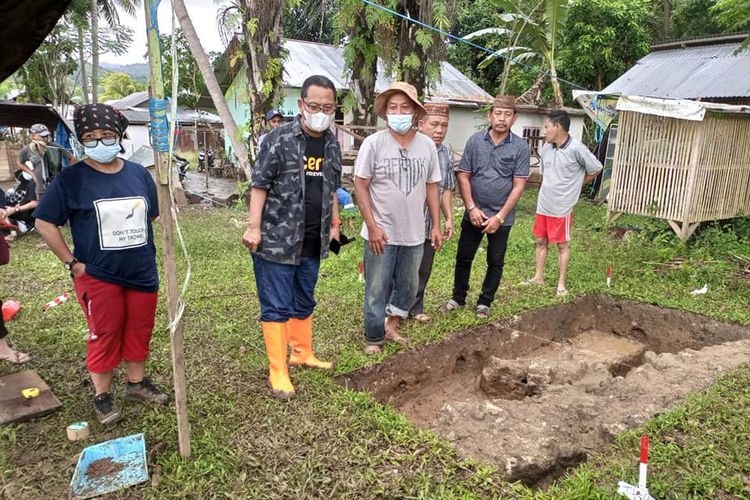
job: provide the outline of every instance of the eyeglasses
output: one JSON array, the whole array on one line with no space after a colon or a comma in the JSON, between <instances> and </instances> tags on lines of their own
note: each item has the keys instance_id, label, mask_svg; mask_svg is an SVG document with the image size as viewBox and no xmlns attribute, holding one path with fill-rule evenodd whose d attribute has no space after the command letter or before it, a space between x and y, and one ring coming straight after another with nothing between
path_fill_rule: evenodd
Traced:
<instances>
[{"instance_id":1,"label":"eyeglasses","mask_svg":"<svg viewBox=\"0 0 750 500\"><path fill-rule=\"evenodd\" d=\"M82 140L81 142L84 147L92 148L96 147L100 141L104 146L112 146L118 143L119 138L117 135L113 137L105 137L97 139L94 138Z\"/></svg>"},{"instance_id":2,"label":"eyeglasses","mask_svg":"<svg viewBox=\"0 0 750 500\"><path fill-rule=\"evenodd\" d=\"M304 103L309 109L312 113L317 113L321 111L327 114L331 114L336 108L335 104L322 105L315 103L310 103L303 101Z\"/></svg>"}]
</instances>

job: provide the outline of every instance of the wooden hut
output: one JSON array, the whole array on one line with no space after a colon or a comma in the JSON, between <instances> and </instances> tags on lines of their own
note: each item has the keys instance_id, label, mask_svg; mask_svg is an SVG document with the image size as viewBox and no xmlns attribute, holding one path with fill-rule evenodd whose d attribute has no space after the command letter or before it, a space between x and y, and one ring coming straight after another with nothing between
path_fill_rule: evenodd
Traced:
<instances>
[{"instance_id":1,"label":"wooden hut","mask_svg":"<svg viewBox=\"0 0 750 500\"><path fill-rule=\"evenodd\" d=\"M682 241L686 241L701 222L739 217L750 215L750 107L685 100L663 99L629 96L618 99L619 124L608 203L608 219L613 220L623 213L666 219Z\"/></svg>"}]
</instances>

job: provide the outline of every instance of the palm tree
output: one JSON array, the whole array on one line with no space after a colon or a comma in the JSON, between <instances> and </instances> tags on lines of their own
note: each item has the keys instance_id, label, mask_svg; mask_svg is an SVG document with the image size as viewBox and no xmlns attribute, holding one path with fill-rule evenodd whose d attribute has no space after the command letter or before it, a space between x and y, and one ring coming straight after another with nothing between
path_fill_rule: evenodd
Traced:
<instances>
[{"instance_id":1,"label":"palm tree","mask_svg":"<svg viewBox=\"0 0 750 500\"><path fill-rule=\"evenodd\" d=\"M89 80L87 76L86 58L87 44L90 48L91 60L91 102L97 103L98 99L99 67L99 58L101 51L99 16L102 15L111 29L121 27L119 15L119 10L133 16L137 7L141 5L141 0L73 0L68 10L69 19L77 31L77 49L82 82L82 88L85 102L89 103ZM87 33L91 39L86 40Z\"/></svg>"},{"instance_id":2,"label":"palm tree","mask_svg":"<svg viewBox=\"0 0 750 500\"><path fill-rule=\"evenodd\" d=\"M241 19L240 27L242 34L240 40L240 52L243 56L246 75L248 96L251 110L251 123L249 129L249 151L251 164L255 164L257 149L257 141L260 135L265 114L282 97L283 65L286 54L282 47L283 31L283 15L286 8L299 6L299 0L232 0L220 13L220 29L227 39L232 37L237 24L226 21L232 17Z\"/></svg>"},{"instance_id":3,"label":"palm tree","mask_svg":"<svg viewBox=\"0 0 750 500\"><path fill-rule=\"evenodd\" d=\"M505 71L509 71L510 65L526 60L541 59L543 72L532 87L537 96L547 74L551 79L555 103L559 108L564 104L557 75L556 52L567 14L568 0L544 0L527 14L523 12L521 5L510 0L495 0L495 4L504 10L501 20L507 27L486 28L466 35L464 39L470 39L490 34L503 34L509 37L509 45L489 55L481 64L486 65L498 58L507 59ZM504 82L508 81L504 74ZM544 11L540 12L543 4Z\"/></svg>"},{"instance_id":4,"label":"palm tree","mask_svg":"<svg viewBox=\"0 0 750 500\"><path fill-rule=\"evenodd\" d=\"M194 26L190 18L183 0L172 0L172 4L183 33L202 75L208 91L221 118L238 160L248 180L251 176L250 168L248 164L248 151L226 102L222 91L215 75L208 56L202 46Z\"/></svg>"},{"instance_id":5,"label":"palm tree","mask_svg":"<svg viewBox=\"0 0 750 500\"><path fill-rule=\"evenodd\" d=\"M121 10L130 15L134 15L137 7L141 5L141 0L90 0L91 37L92 57L91 86L92 88L92 103L98 102L98 83L99 61L100 50L99 47L99 14L101 13L112 28L120 24L118 10Z\"/></svg>"}]
</instances>

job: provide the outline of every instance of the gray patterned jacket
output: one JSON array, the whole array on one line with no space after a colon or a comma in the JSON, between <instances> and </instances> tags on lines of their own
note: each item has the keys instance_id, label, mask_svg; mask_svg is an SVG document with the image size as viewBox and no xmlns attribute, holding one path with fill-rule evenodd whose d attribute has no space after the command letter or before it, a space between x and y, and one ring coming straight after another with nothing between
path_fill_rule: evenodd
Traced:
<instances>
[{"instance_id":1,"label":"gray patterned jacket","mask_svg":"<svg viewBox=\"0 0 750 500\"><path fill-rule=\"evenodd\" d=\"M261 244L255 255L270 261L285 264L299 264L300 254L304 238L304 198L305 194L304 167L306 141L298 115L293 122L285 124L273 130L263 139L258 156L259 160L252 172L251 187L265 189L268 193L261 221ZM321 233L321 258L327 258L329 250L329 237L332 218L333 196L341 184L341 151L334 133L329 129L325 136L325 144L323 168L323 177Z\"/></svg>"}]
</instances>

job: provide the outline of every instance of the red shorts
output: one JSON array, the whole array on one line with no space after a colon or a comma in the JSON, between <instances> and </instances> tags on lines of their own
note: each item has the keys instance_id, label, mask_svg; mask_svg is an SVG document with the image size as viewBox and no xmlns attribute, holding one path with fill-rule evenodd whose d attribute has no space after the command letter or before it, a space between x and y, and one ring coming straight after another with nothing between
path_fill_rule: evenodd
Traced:
<instances>
[{"instance_id":1,"label":"red shorts","mask_svg":"<svg viewBox=\"0 0 750 500\"><path fill-rule=\"evenodd\" d=\"M131 361L144 361L148 358L150 341L154 325L157 302L157 292L144 292L130 289L94 278L87 273L73 280L77 297L86 318L89 330L87 346L87 368L92 373L105 373L114 370L122 360Z\"/></svg>"},{"instance_id":2,"label":"red shorts","mask_svg":"<svg viewBox=\"0 0 750 500\"><path fill-rule=\"evenodd\" d=\"M536 238L546 238L549 243L565 243L570 241L573 213L572 211L564 217L557 217L544 215L537 213L533 230L533 233Z\"/></svg>"}]
</instances>

